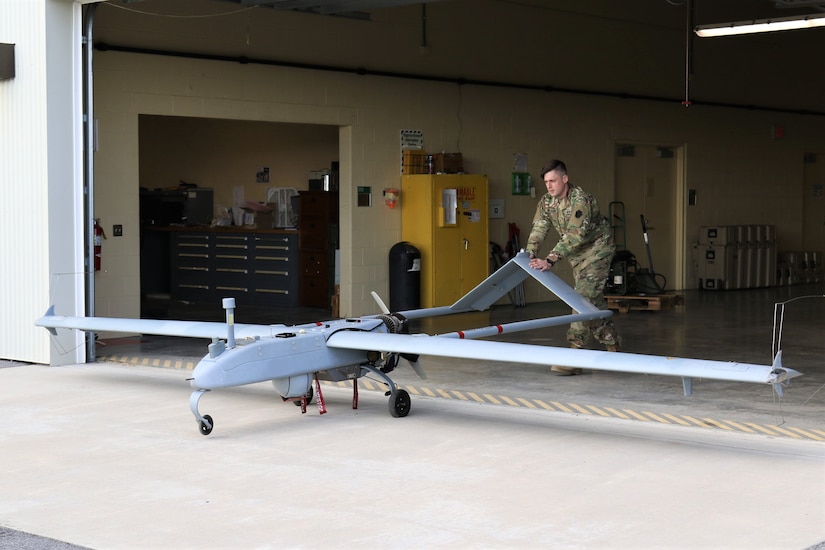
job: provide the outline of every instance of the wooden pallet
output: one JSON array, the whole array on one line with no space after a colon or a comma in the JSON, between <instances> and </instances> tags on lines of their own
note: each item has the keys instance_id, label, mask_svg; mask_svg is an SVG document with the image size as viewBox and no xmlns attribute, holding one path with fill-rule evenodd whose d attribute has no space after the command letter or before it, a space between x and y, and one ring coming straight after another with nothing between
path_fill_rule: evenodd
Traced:
<instances>
[{"instance_id":1,"label":"wooden pallet","mask_svg":"<svg viewBox=\"0 0 825 550\"><path fill-rule=\"evenodd\" d=\"M623 313L628 313L631 309L635 310L658 311L685 303L683 295L669 294L660 294L658 295L646 295L604 296L607 300L609 309L617 310Z\"/></svg>"}]
</instances>

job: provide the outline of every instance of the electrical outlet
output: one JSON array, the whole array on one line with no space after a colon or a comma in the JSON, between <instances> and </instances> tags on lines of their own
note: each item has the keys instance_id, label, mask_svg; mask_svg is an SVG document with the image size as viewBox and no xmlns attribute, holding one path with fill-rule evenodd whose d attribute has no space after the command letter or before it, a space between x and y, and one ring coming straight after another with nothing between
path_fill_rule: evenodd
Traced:
<instances>
[{"instance_id":1,"label":"electrical outlet","mask_svg":"<svg viewBox=\"0 0 825 550\"><path fill-rule=\"evenodd\" d=\"M113 236L115 237L119 237L123 236L123 226L119 224L115 225L113 225Z\"/></svg>"}]
</instances>

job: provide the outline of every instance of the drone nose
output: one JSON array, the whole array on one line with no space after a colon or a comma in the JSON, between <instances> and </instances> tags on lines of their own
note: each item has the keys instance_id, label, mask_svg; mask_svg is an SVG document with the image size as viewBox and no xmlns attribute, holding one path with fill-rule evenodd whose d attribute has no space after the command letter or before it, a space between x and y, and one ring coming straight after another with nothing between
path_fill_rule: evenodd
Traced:
<instances>
[{"instance_id":1,"label":"drone nose","mask_svg":"<svg viewBox=\"0 0 825 550\"><path fill-rule=\"evenodd\" d=\"M190 386L194 389L213 389L222 385L220 383L223 378L223 372L218 362L211 358L206 357L198 363L192 373L192 377L188 379L190 382Z\"/></svg>"}]
</instances>

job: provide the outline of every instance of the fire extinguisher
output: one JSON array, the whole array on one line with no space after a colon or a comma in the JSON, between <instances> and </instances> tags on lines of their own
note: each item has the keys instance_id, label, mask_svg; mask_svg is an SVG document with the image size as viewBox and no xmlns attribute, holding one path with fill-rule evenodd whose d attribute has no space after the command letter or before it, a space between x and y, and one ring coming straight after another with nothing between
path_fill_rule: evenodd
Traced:
<instances>
[{"instance_id":1,"label":"fire extinguisher","mask_svg":"<svg viewBox=\"0 0 825 550\"><path fill-rule=\"evenodd\" d=\"M106 238L99 219L94 219L94 225L93 229L94 235L94 271L101 271L102 240Z\"/></svg>"}]
</instances>

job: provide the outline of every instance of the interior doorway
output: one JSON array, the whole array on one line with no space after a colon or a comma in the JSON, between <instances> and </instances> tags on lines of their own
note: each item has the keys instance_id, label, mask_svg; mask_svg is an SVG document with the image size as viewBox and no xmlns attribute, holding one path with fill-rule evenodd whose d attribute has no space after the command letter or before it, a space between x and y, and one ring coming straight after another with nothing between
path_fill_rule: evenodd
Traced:
<instances>
[{"instance_id":1,"label":"interior doorway","mask_svg":"<svg viewBox=\"0 0 825 550\"><path fill-rule=\"evenodd\" d=\"M246 323L276 316L279 310L304 306L297 291L305 279L300 268L300 226L292 195L315 188L324 176L335 177L341 149L338 126L330 125L140 114L139 118L140 274L141 317L211 320L213 310L219 321L224 315L213 299L200 303L216 289L249 299L237 313ZM286 207L266 217L258 213L253 219L244 217L256 205L273 202L271 196L289 199ZM182 255L173 243L183 234L208 243L185 244L196 251ZM284 243L262 242L277 233L285 237ZM194 264L180 261L184 255ZM268 251L263 256L252 251ZM179 291L187 287L187 296Z\"/></svg>"},{"instance_id":2,"label":"interior doorway","mask_svg":"<svg viewBox=\"0 0 825 550\"><path fill-rule=\"evenodd\" d=\"M615 231L622 231L625 238L625 248L634 254L640 267L649 269L657 274L657 283L665 290L684 290L685 256L684 221L684 147L643 144L623 143L616 146L615 161L615 201L622 203L624 215L622 220L612 219ZM645 242L642 221L644 216L649 243Z\"/></svg>"}]
</instances>

